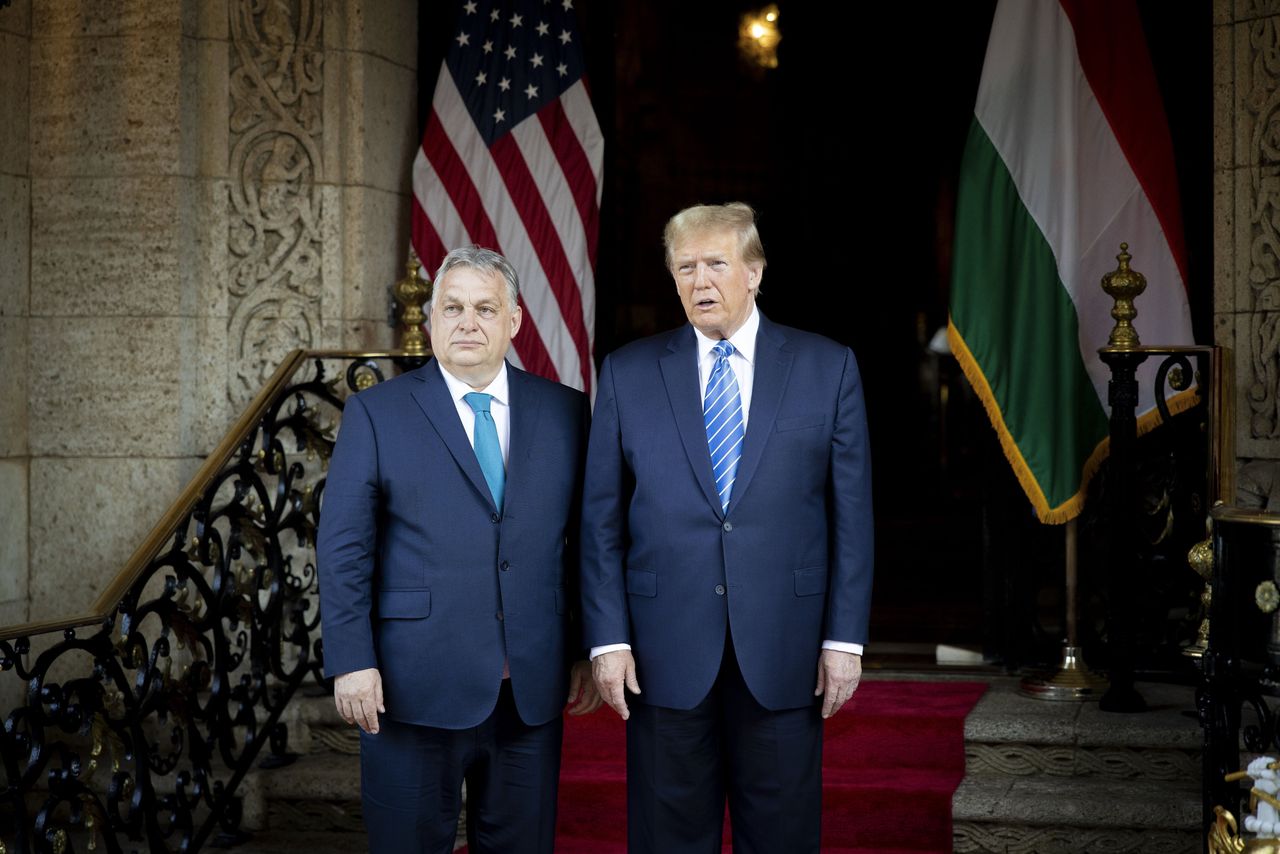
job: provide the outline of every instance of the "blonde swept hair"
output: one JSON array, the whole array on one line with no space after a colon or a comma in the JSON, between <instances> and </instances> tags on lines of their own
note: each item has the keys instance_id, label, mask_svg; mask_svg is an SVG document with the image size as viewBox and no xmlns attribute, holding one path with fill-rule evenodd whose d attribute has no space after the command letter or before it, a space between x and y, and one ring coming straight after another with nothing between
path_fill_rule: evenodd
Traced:
<instances>
[{"instance_id":1,"label":"blonde swept hair","mask_svg":"<svg viewBox=\"0 0 1280 854\"><path fill-rule=\"evenodd\" d=\"M672 267L674 245L688 235L702 232L727 230L735 232L738 238L740 256L743 261L749 264L758 262L762 270L767 262L756 225L756 212L747 204L740 202L731 202L723 205L696 205L683 209L669 219L662 233L667 267Z\"/></svg>"}]
</instances>

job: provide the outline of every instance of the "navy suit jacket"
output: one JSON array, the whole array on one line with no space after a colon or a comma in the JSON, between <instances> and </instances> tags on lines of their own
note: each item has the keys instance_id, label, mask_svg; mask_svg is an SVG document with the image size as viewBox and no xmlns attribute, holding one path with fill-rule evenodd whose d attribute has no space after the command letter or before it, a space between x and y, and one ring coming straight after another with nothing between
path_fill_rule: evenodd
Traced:
<instances>
[{"instance_id":1,"label":"navy suit jacket","mask_svg":"<svg viewBox=\"0 0 1280 854\"><path fill-rule=\"evenodd\" d=\"M851 350L828 339L772 323L760 316L751 402L740 464L727 512L722 511L714 484L703 419L694 329L689 326L630 344L604 360L591 430L583 503L582 582L585 646L631 643L644 703L679 709L691 709L709 693L718 673L728 630L744 677L755 699L771 710L811 705L822 641L866 643L873 559L869 450L860 376Z\"/></svg>"},{"instance_id":2,"label":"navy suit jacket","mask_svg":"<svg viewBox=\"0 0 1280 854\"><path fill-rule=\"evenodd\" d=\"M373 666L380 669L387 715L394 720L449 729L469 728L484 721L496 705L506 654L516 707L524 722L535 726L559 716L566 700L568 663L581 653L579 632L570 630L569 611L576 594L576 530L588 415L587 399L579 392L508 366L511 422L504 510L498 511L435 359L419 369L366 390L348 399L323 495L318 544L325 674L333 676Z\"/></svg>"}]
</instances>

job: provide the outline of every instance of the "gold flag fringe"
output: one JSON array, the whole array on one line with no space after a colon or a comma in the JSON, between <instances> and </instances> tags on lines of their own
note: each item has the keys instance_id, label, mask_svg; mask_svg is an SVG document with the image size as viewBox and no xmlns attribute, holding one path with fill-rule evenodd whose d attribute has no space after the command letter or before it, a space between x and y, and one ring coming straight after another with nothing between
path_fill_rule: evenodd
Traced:
<instances>
[{"instance_id":1,"label":"gold flag fringe","mask_svg":"<svg viewBox=\"0 0 1280 854\"><path fill-rule=\"evenodd\" d=\"M1093 450L1083 466L1079 488L1070 498L1056 506L1051 506L1016 442L1005 423L1002 410L984 374L960 333L949 317L947 331L949 344L966 377L977 393L997 434L1004 453L1041 522L1047 524L1062 524L1078 516L1083 511L1088 485L1109 453L1109 436L1103 438ZM1199 402L1199 388L1191 388L1167 399L1167 405L1172 416L1190 409ZM1159 410L1153 409L1137 418L1137 436L1143 436L1163 423Z\"/></svg>"}]
</instances>

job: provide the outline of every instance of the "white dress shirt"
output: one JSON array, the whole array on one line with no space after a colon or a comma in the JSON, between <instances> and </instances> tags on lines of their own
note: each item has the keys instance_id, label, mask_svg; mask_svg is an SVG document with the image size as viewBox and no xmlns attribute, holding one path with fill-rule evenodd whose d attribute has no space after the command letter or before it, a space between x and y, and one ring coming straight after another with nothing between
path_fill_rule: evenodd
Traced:
<instances>
[{"instance_id":1,"label":"white dress shirt","mask_svg":"<svg viewBox=\"0 0 1280 854\"><path fill-rule=\"evenodd\" d=\"M498 373L488 386L480 391L491 396L490 412L494 422L505 467L509 461L510 427L510 402L507 366L504 361ZM437 361L438 365L455 405L469 443L474 447L475 412L464 398L466 394L478 391L452 375Z\"/></svg>"},{"instance_id":2,"label":"white dress shirt","mask_svg":"<svg viewBox=\"0 0 1280 854\"><path fill-rule=\"evenodd\" d=\"M738 382L744 432L748 423L754 376L756 341L760 323L759 311L753 305L749 317L737 331L728 339L735 349L729 357L729 364ZM697 347L700 395L698 400L704 400L708 382L717 357L713 350L719 339L710 338L694 327ZM864 645L827 640L823 642L822 648L863 655ZM607 652L632 649L630 644L621 643L593 647L589 654L590 659Z\"/></svg>"}]
</instances>

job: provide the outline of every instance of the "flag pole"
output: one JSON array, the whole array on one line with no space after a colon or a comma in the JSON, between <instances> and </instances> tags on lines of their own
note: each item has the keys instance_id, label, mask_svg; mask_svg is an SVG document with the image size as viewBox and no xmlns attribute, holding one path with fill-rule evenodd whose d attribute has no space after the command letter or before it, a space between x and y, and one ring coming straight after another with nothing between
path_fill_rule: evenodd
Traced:
<instances>
[{"instance_id":1,"label":"flag pole","mask_svg":"<svg viewBox=\"0 0 1280 854\"><path fill-rule=\"evenodd\" d=\"M1079 642L1078 627L1078 536L1077 519L1073 518L1064 525L1066 621L1066 638L1062 646L1060 666L1052 676L1028 676L1020 683L1019 692L1033 698L1051 701L1083 701L1099 699L1109 686L1106 679L1090 671L1085 663Z\"/></svg>"}]
</instances>

